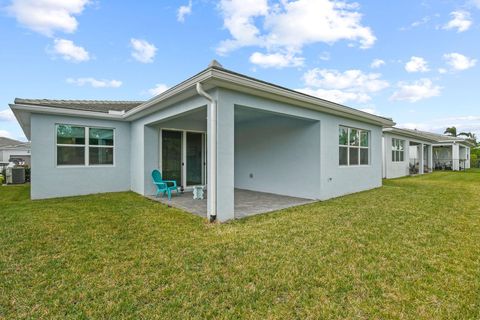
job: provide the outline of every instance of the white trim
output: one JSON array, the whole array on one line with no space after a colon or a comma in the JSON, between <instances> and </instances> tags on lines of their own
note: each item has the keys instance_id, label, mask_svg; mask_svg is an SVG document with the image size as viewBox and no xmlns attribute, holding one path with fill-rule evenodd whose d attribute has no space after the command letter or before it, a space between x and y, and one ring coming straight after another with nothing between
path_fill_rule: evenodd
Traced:
<instances>
[{"instance_id":1,"label":"white trim","mask_svg":"<svg viewBox=\"0 0 480 320\"><path fill-rule=\"evenodd\" d=\"M195 88L196 83L202 82L206 89L218 87L236 90L242 92L247 91L254 95L267 96L272 100L281 101L285 101L298 107L303 108L312 109L324 113L337 115L343 117L384 126L393 126L395 123L391 119L369 114L359 110L298 92L230 71L212 68L208 68L164 92L128 111L124 114L115 114L83 110L49 107L38 105L10 104L11 109L17 111L25 111L33 113L43 113L105 119L113 119L123 121L127 121L134 120L148 114L148 109L152 106L161 103L182 93L186 93L185 98L196 95ZM157 109L167 108L170 104L165 103ZM23 128L28 125L22 121L19 121ZM141 113L147 111L144 115ZM157 110L149 110L152 112Z\"/></svg>"},{"instance_id":2,"label":"white trim","mask_svg":"<svg viewBox=\"0 0 480 320\"><path fill-rule=\"evenodd\" d=\"M406 146L406 141L408 141L404 139L400 139L392 137L391 140L391 148L390 152L391 162L396 163L406 162L405 152ZM393 149L395 145L394 140L402 143L402 150L396 150ZM393 156L392 152L397 152L402 152L403 156L403 160L401 160L397 159L396 153L395 154L395 156Z\"/></svg>"},{"instance_id":3,"label":"white trim","mask_svg":"<svg viewBox=\"0 0 480 320\"><path fill-rule=\"evenodd\" d=\"M162 161L163 153L162 145L163 135L163 131L173 131L182 133L181 140L181 159L182 163L181 170L181 184L185 190L189 190L195 186L199 185L187 185L187 147L187 133L198 133L202 134L202 174L202 181L200 185L202 186L206 184L205 178L206 174L206 160L203 158L206 154L206 147L204 142L205 140L206 132L199 130L189 130L174 128L165 128L161 127L159 131L160 131L159 140L159 169L163 174L163 165Z\"/></svg>"},{"instance_id":4,"label":"white trim","mask_svg":"<svg viewBox=\"0 0 480 320\"><path fill-rule=\"evenodd\" d=\"M111 168L116 166L116 129L111 127L92 126L71 124L63 123L55 123L54 128L54 167L57 168L104 168L106 167ZM57 129L59 125L67 125L73 127L84 128L84 135L85 143L81 145L73 144L57 144ZM57 154L59 145L61 147L84 147L84 165L58 165L58 159ZM89 140L89 130L92 128L98 129L113 130L113 146L90 145ZM90 147L95 148L111 148L113 151L113 164L89 164L89 157Z\"/></svg>"},{"instance_id":5,"label":"white trim","mask_svg":"<svg viewBox=\"0 0 480 320\"><path fill-rule=\"evenodd\" d=\"M347 145L341 145L339 139L337 143L338 149L338 157L339 155L340 147L347 148L347 164L340 164L340 158L338 158L338 167L342 168L347 167L367 167L371 166L371 132L370 130L353 127L340 124L337 131L338 136L341 127L347 129ZM350 133L352 129L357 130L358 132L359 144L358 146L350 145ZM350 164L350 149L358 149L358 164ZM368 164L361 164L361 154L360 149L368 150ZM367 132L368 136L368 147L361 146L361 132ZM337 136L337 140L339 137Z\"/></svg>"},{"instance_id":6,"label":"white trim","mask_svg":"<svg viewBox=\"0 0 480 320\"><path fill-rule=\"evenodd\" d=\"M65 115L83 117L93 118L108 119L123 120L123 116L94 111L90 111L73 109L50 107L34 105L10 104L11 109L22 111L29 111L33 113L40 113L60 115Z\"/></svg>"}]
</instances>

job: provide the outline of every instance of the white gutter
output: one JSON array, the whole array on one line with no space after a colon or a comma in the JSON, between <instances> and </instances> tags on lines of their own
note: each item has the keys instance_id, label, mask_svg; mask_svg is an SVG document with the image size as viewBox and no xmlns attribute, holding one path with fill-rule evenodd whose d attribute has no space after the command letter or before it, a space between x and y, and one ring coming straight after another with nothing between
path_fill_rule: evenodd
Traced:
<instances>
[{"instance_id":1,"label":"white gutter","mask_svg":"<svg viewBox=\"0 0 480 320\"><path fill-rule=\"evenodd\" d=\"M197 93L207 99L210 103L208 109L208 120L211 126L207 126L207 132L208 146L211 156L208 162L208 179L207 184L209 188L207 196L210 206L209 205L210 211L206 213L211 223L216 219L217 211L216 207L217 189L216 185L217 183L217 117L217 102L209 94L204 91L201 83L197 81L196 86Z\"/></svg>"}]
</instances>

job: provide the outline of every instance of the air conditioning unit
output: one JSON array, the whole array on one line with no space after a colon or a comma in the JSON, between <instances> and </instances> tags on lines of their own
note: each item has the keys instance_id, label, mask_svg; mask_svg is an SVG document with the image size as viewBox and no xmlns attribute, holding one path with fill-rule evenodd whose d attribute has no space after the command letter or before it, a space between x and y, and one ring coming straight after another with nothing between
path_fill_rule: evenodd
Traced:
<instances>
[{"instance_id":1,"label":"air conditioning unit","mask_svg":"<svg viewBox=\"0 0 480 320\"><path fill-rule=\"evenodd\" d=\"M6 171L6 183L9 184L21 184L25 183L25 169L22 167L18 167L16 168L7 168Z\"/></svg>"}]
</instances>

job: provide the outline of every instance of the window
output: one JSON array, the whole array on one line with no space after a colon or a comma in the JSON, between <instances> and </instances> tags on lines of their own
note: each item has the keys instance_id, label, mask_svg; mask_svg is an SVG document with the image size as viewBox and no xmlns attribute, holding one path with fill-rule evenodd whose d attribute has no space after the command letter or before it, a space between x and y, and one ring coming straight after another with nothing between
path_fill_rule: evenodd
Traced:
<instances>
[{"instance_id":1,"label":"window","mask_svg":"<svg viewBox=\"0 0 480 320\"><path fill-rule=\"evenodd\" d=\"M339 165L343 166L364 165L369 165L369 131L341 126L339 128Z\"/></svg>"},{"instance_id":2,"label":"window","mask_svg":"<svg viewBox=\"0 0 480 320\"><path fill-rule=\"evenodd\" d=\"M88 165L92 166L99 165L113 165L114 153L114 130L110 129L87 127L60 124L56 126L57 144L57 166L74 165Z\"/></svg>"},{"instance_id":3,"label":"window","mask_svg":"<svg viewBox=\"0 0 480 320\"><path fill-rule=\"evenodd\" d=\"M395 162L402 162L404 161L405 141L406 140L403 140L392 138L392 161Z\"/></svg>"}]
</instances>

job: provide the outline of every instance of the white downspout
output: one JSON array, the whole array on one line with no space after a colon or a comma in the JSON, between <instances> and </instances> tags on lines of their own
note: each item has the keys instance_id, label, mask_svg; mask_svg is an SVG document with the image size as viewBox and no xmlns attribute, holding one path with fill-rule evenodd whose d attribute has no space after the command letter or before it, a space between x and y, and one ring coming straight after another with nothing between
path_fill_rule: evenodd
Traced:
<instances>
[{"instance_id":1,"label":"white downspout","mask_svg":"<svg viewBox=\"0 0 480 320\"><path fill-rule=\"evenodd\" d=\"M209 219L211 222L215 220L217 215L216 205L217 187L216 189L217 175L217 158L216 154L217 144L217 102L209 94L204 91L202 86L199 81L196 85L197 93L207 99L210 103L207 116L211 124L210 128L212 132L207 132L207 138L209 142L207 145L210 149L209 151L211 152L210 163L208 163L208 180L207 182L210 187L209 193L207 194L207 198L210 198L210 210L207 214Z\"/></svg>"}]
</instances>

